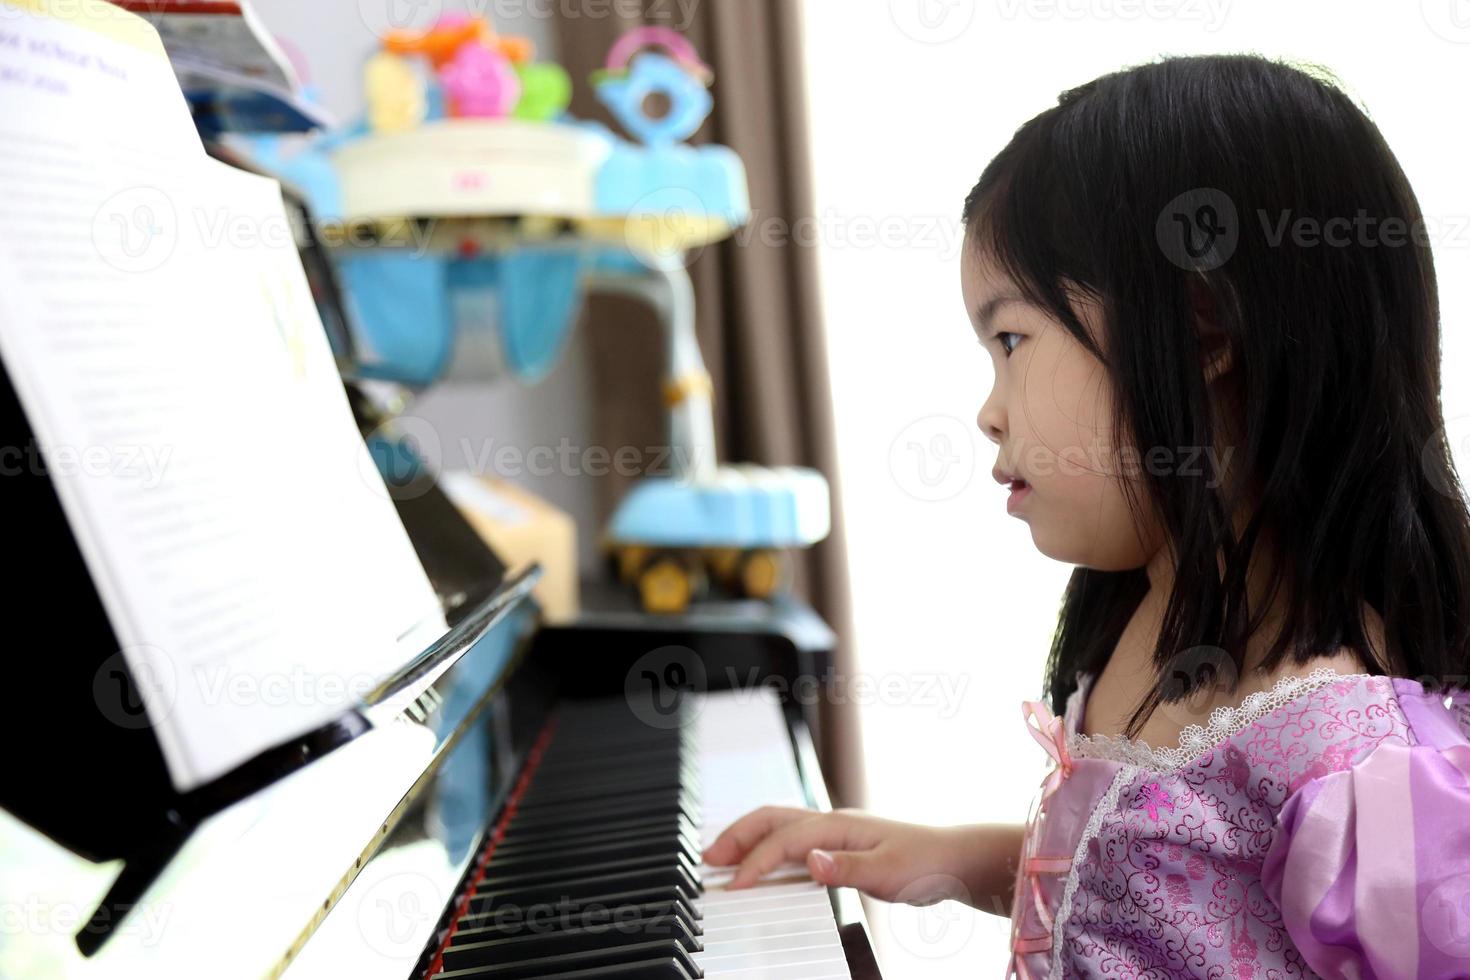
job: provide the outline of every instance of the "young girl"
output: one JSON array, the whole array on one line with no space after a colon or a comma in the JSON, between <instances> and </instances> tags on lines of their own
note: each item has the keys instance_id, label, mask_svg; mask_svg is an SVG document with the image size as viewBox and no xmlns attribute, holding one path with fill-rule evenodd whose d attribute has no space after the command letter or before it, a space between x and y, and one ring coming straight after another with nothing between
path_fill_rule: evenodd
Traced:
<instances>
[{"instance_id":1,"label":"young girl","mask_svg":"<svg viewBox=\"0 0 1470 980\"><path fill-rule=\"evenodd\" d=\"M1104 76L1072 90L1018 130L965 200L964 303L996 372L977 422L999 449L995 474L1042 554L1074 565L1046 669L1046 701L1025 701L1022 719L1052 761L1028 825L925 828L846 811L757 810L731 826L705 854L709 864L740 864L732 887L745 887L782 863L804 860L814 878L892 900L941 898L913 892L920 881L956 881L949 894L988 910L1011 908L1011 976L1245 977L1470 977L1470 741L1470 515L1449 455L1441 409L1436 281L1424 222L1405 175L1372 120L1322 74L1247 55L1171 58Z\"/></svg>"}]
</instances>

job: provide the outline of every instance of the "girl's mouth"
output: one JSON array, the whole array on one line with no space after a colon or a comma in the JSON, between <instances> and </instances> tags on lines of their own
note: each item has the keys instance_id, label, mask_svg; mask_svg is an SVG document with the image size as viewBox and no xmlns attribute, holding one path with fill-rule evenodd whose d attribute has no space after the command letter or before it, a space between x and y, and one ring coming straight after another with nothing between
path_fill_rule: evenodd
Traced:
<instances>
[{"instance_id":1,"label":"girl's mouth","mask_svg":"<svg viewBox=\"0 0 1470 980\"><path fill-rule=\"evenodd\" d=\"M1009 483L1010 491L1006 504L1008 513L1015 513L1019 505L1029 496L1031 488L1024 480L1014 479Z\"/></svg>"}]
</instances>

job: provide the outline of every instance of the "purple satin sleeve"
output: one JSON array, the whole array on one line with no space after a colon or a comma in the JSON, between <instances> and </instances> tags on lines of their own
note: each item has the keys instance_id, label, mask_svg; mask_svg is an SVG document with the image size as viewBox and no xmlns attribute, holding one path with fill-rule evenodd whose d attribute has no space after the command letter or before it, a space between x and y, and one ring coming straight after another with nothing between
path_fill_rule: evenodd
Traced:
<instances>
[{"instance_id":1,"label":"purple satin sleeve","mask_svg":"<svg viewBox=\"0 0 1470 980\"><path fill-rule=\"evenodd\" d=\"M1268 897L1280 908L1285 928L1312 969L1328 978L1429 978L1470 977L1470 741L1440 695L1419 692L1395 682L1396 693L1414 734L1414 744L1385 740L1348 768L1308 780L1291 795L1278 815L1278 826L1262 867L1262 883Z\"/></svg>"}]
</instances>

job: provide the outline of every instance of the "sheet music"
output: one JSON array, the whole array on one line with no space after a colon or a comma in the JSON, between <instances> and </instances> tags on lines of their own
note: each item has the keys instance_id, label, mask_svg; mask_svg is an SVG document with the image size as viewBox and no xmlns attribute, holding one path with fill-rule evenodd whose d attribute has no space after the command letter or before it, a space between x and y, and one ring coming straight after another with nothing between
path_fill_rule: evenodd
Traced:
<instances>
[{"instance_id":1,"label":"sheet music","mask_svg":"<svg viewBox=\"0 0 1470 980\"><path fill-rule=\"evenodd\" d=\"M100 3L67 5L71 20L0 1L0 350L42 450L20 462L50 472L156 729L175 784L182 790L209 780L263 750L336 717L444 626L438 602L355 426L298 257L276 182L229 169L205 156L158 38L140 19ZM104 710L109 678L99 675L99 709ZM67 656L66 648L23 655Z\"/></svg>"}]
</instances>

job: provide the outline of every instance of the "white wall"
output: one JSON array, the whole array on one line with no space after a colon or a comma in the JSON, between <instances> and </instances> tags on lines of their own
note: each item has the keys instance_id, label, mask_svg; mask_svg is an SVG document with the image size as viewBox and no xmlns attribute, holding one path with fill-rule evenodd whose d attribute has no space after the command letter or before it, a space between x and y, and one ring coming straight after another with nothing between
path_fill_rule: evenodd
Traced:
<instances>
[{"instance_id":1,"label":"white wall","mask_svg":"<svg viewBox=\"0 0 1470 980\"><path fill-rule=\"evenodd\" d=\"M1470 207L1464 170L1470 138L1462 119L1470 74L1470 31L1435 33L1427 19L1448 18L1449 0L1393 4L1315 0L1223 0L1214 14L1205 3L1151 2L1174 16L1126 16L1146 5L1122 0L805 0L820 255L855 595L857 656L863 671L878 677L928 675L967 687L954 715L922 702L920 686L897 681L904 698L876 699L862 711L872 807L890 816L939 823L1023 818L1046 757L1021 728L1019 701L1036 695L1060 595L1069 570L1034 551L1025 524L1005 514L1002 491L988 476L996 454L973 422L992 380L989 359L975 342L960 299L958 257L961 202L985 165L1023 121L1054 103L1059 91L1111 70L1166 54L1248 50L1313 59L1335 69L1367 104L1408 173L1426 214L1447 223L1436 254L1443 306L1446 415L1457 443L1470 433L1470 391L1455 382L1467 369L1467 253ZM876 930L886 977L998 976L1006 961L1007 921L941 907L888 922L878 912Z\"/></svg>"}]
</instances>

